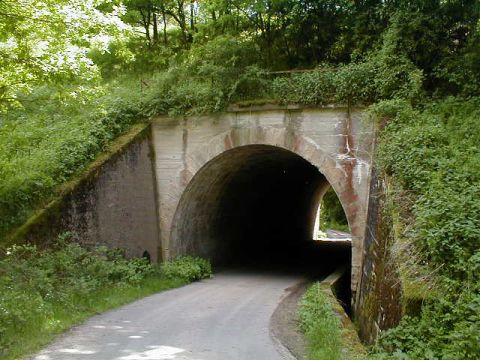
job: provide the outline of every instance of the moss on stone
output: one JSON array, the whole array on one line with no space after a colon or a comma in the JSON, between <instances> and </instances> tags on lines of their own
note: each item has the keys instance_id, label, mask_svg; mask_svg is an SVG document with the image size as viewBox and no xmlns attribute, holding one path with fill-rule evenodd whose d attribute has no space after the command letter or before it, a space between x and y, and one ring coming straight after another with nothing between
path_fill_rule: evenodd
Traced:
<instances>
[{"instance_id":1,"label":"moss on stone","mask_svg":"<svg viewBox=\"0 0 480 360\"><path fill-rule=\"evenodd\" d=\"M82 186L94 181L98 176L103 166L121 156L132 144L142 140L149 135L150 123L142 123L132 126L127 132L120 136L103 152L98 155L89 165L70 180L56 188L55 195L43 206L41 205L26 222L14 230L3 239L1 245L7 247L16 244L27 242L33 242L40 245L40 239L44 240L58 233L61 229L60 219L67 205L70 195Z\"/></svg>"}]
</instances>

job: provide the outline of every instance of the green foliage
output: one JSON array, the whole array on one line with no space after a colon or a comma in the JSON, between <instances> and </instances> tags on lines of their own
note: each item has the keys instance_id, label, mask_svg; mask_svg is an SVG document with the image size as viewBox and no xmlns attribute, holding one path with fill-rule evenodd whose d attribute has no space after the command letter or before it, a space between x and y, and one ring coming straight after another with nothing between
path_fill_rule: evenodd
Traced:
<instances>
[{"instance_id":1,"label":"green foliage","mask_svg":"<svg viewBox=\"0 0 480 360\"><path fill-rule=\"evenodd\" d=\"M77 173L113 139L142 117L160 114L183 115L220 111L233 102L263 98L309 105L372 103L382 99L405 99L416 102L422 97L424 77L430 87L434 78L447 85L437 92L475 93L478 70L478 11L470 2L415 6L406 1L397 6L384 2L354 3L343 1L308 2L288 1L275 2L247 1L236 7L229 1L205 1L194 8L187 2L126 1L127 8L115 7L116 1L81 1L74 3L70 21L65 22L63 9L68 3L45 0L35 1L22 10L20 3L8 0L0 3L1 16L12 15L0 28L0 43L6 55L2 58L4 81L17 85L2 87L20 109L7 108L0 121L0 238L27 219L33 209L44 204L53 194L57 186ZM276 78L273 82L264 67L312 66L322 62L317 71ZM49 42L42 57L26 62L17 61L20 53L31 59L42 40ZM120 19L133 25L144 20L145 38L134 35ZM440 45L444 59L442 63L428 64L423 60L436 58L432 54ZM42 66L59 57L69 60L45 73ZM426 33L418 50L423 55L414 57L415 33ZM440 20L425 20L429 10L442 15ZM69 45L76 46L75 57L69 58ZM112 83L102 85L98 71ZM429 45L428 38L445 43ZM131 77L118 75L126 72L138 74ZM446 28L429 30L431 24ZM370 25L366 19L375 19L375 25ZM447 42L445 33L452 33Z\"/></svg>"},{"instance_id":2,"label":"green foliage","mask_svg":"<svg viewBox=\"0 0 480 360\"><path fill-rule=\"evenodd\" d=\"M453 1L443 2L435 1L401 2L401 8L393 12L390 18L390 24L386 32L390 38L394 38L396 43L396 53L404 55L417 67L422 70L426 77L425 88L432 93L438 92L446 94L480 95L474 80L480 77L478 62L478 39L480 8L477 1L471 0L469 1Z\"/></svg>"},{"instance_id":3,"label":"green foliage","mask_svg":"<svg viewBox=\"0 0 480 360\"><path fill-rule=\"evenodd\" d=\"M107 0L80 0L73 2L62 0L36 0L28 1L4 0L0 3L0 66L1 70L0 83L0 112L12 106L19 106L18 97L20 93L29 93L34 86L48 82L72 83L93 82L98 78L98 69L87 56L88 49L98 49L103 52L112 39L124 39L130 29L119 19L124 9L115 5L106 11L97 10L100 5L111 2Z\"/></svg>"},{"instance_id":4,"label":"green foliage","mask_svg":"<svg viewBox=\"0 0 480 360\"><path fill-rule=\"evenodd\" d=\"M15 226L20 225L31 214L33 209L52 196L56 187L76 174L113 140L133 124L142 119L141 92L120 96L120 90L131 84L122 83L116 88L112 84L109 95L102 95L106 89L93 89L98 97L96 100L87 100L81 97L65 100L55 88L40 87L24 101L24 109L7 112L0 120L0 238ZM49 97L48 101L42 102L42 97Z\"/></svg>"},{"instance_id":5,"label":"green foliage","mask_svg":"<svg viewBox=\"0 0 480 360\"><path fill-rule=\"evenodd\" d=\"M280 102L285 103L299 103L309 105L325 105L335 102L336 92L336 88L334 80L335 74L335 68L325 65L310 73L301 73L290 76L275 78L273 82L273 92Z\"/></svg>"},{"instance_id":6,"label":"green foliage","mask_svg":"<svg viewBox=\"0 0 480 360\"><path fill-rule=\"evenodd\" d=\"M0 260L0 352L7 353L12 346L18 341L18 335L31 330L32 325L41 328L47 327L54 313L56 307L61 306L65 310L75 311L78 304L76 298L87 297L105 287L138 285L148 276L154 274L154 268L143 259L126 260L116 253L103 248L98 248L88 251L75 244L60 240L53 249L45 250L39 250L36 246L30 245L14 246L6 251L5 257Z\"/></svg>"},{"instance_id":7,"label":"green foliage","mask_svg":"<svg viewBox=\"0 0 480 360\"><path fill-rule=\"evenodd\" d=\"M268 88L265 72L255 65L255 61L258 57L258 49L250 42L228 36L220 36L205 44L194 45L179 63L171 65L168 71L157 73L151 85L150 101L153 113L168 113L173 115L188 114L199 114L221 110L233 102L258 97L262 97Z\"/></svg>"},{"instance_id":8,"label":"green foliage","mask_svg":"<svg viewBox=\"0 0 480 360\"><path fill-rule=\"evenodd\" d=\"M325 231L329 229L339 230L349 232L349 228L347 219L345 213L341 204L335 192L331 186L322 198L320 218L320 228Z\"/></svg>"},{"instance_id":9,"label":"green foliage","mask_svg":"<svg viewBox=\"0 0 480 360\"><path fill-rule=\"evenodd\" d=\"M161 268L162 274L168 278L179 278L184 279L188 281L192 281L199 280L211 277L212 273L212 269L210 263L206 260L201 258L188 256L183 256L167 262L162 264Z\"/></svg>"},{"instance_id":10,"label":"green foliage","mask_svg":"<svg viewBox=\"0 0 480 360\"><path fill-rule=\"evenodd\" d=\"M477 359L480 355L480 339L478 331L480 327L480 280L478 270L480 266L480 206L478 200L480 196L480 154L478 146L480 130L478 119L480 115L480 100L476 98L469 99L449 98L441 101L428 103L423 109L414 108L402 101L390 101L377 104L371 111L386 124L381 136L378 157L383 170L393 178L399 187L413 199L413 207L399 211L410 219L405 221L410 229L403 234L421 255L425 266L436 273L437 280L435 301L425 303L418 318L405 317L398 328L386 332L379 342L381 356L399 358Z\"/></svg>"},{"instance_id":11,"label":"green foliage","mask_svg":"<svg viewBox=\"0 0 480 360\"><path fill-rule=\"evenodd\" d=\"M54 193L57 186L74 176L113 140L132 125L146 117L159 114L199 114L223 110L230 102L264 95L269 84L264 71L254 65L257 54L255 47L249 42L225 36L203 45L194 46L185 58L167 70L148 77L140 76L120 77L105 85L92 87L86 83L82 92L76 95L76 87L43 86L33 89L31 94L18 98L23 105L21 109L11 110L0 118L0 238L5 236L11 229L25 221L34 209L49 199ZM72 93L67 97L63 96L65 92Z\"/></svg>"},{"instance_id":12,"label":"green foliage","mask_svg":"<svg viewBox=\"0 0 480 360\"><path fill-rule=\"evenodd\" d=\"M423 78L422 72L418 69L407 59L392 52L390 46L387 41L385 46L379 51L373 53L363 61L334 67L330 65L323 65L311 72L295 74L289 77L276 78L273 83L273 91L276 97L283 103L296 103L308 105L319 105L338 104L353 105L370 104L383 99L416 99L421 95Z\"/></svg>"},{"instance_id":13,"label":"green foliage","mask_svg":"<svg viewBox=\"0 0 480 360\"><path fill-rule=\"evenodd\" d=\"M473 35L469 38L465 47L459 53L446 57L441 64L436 67L434 73L439 80L445 82L441 88L437 90L439 93L458 94L465 96L480 95L480 22L473 31Z\"/></svg>"},{"instance_id":14,"label":"green foliage","mask_svg":"<svg viewBox=\"0 0 480 360\"><path fill-rule=\"evenodd\" d=\"M419 238L419 245L426 253L432 266L440 266L444 273L459 279L463 279L467 270L468 261L478 250L480 216L478 199L480 195L480 155L478 147L479 133L478 119L480 101L476 99L466 101L452 98L441 102L434 103L422 111L414 109L404 103L397 103L397 112L394 119L389 121L382 134L382 144L379 150L379 159L386 172L394 176L404 189L415 194L416 202L412 210L416 220L415 229L410 236ZM389 105L381 104L376 109Z\"/></svg>"},{"instance_id":15,"label":"green foliage","mask_svg":"<svg viewBox=\"0 0 480 360\"><path fill-rule=\"evenodd\" d=\"M382 340L388 356L407 357L467 358L478 353L478 320L468 312L477 309L477 298L478 268L480 172L478 145L480 139L478 126L480 85L480 8L477 0L427 1L372 1L248 0L239 2L210 0L200 2L137 0L120 1L114 0L46 0L24 1L2 0L0 4L0 186L0 239L27 219L34 210L51 199L59 185L77 174L116 137L141 119L158 114L182 115L209 113L225 109L230 103L261 98L276 99L280 102L316 105L339 103L352 106L375 104L370 110L384 128L379 153L381 165L413 203L404 222L410 226L404 234L422 255L422 261L439 275L443 292L454 292L435 305L425 306L419 319L407 319ZM28 267L29 276L40 279L35 292L25 292L15 287L8 298L0 296L14 318L5 321L17 326L43 319L52 311L43 300L57 285ZM137 265L117 264L117 274L97 263L99 273L112 281L117 277L133 284L138 280ZM189 264L166 265L166 271L179 271L189 278L209 274L204 266ZM266 69L316 68L315 71L271 78ZM16 304L32 304L32 312L23 314L12 308ZM463 96L468 100L453 97L428 103L428 96L441 97L446 95ZM66 259L58 258L66 270L77 270ZM144 34L136 35L126 23L143 28ZM88 278L84 284L87 289L99 289ZM65 257L76 256L72 247ZM6 330L0 321L0 332Z\"/></svg>"},{"instance_id":16,"label":"green foliage","mask_svg":"<svg viewBox=\"0 0 480 360\"><path fill-rule=\"evenodd\" d=\"M68 241L69 235L65 234L60 237L51 249L40 249L33 245L14 246L6 250L5 255L0 260L0 357L13 358L43 344L58 332L64 330L76 322L98 311L125 303L143 295L203 278L211 275L211 267L207 260L186 257L163 265L161 269L153 266L145 259L124 259L120 251L110 250L104 247L99 247L88 250ZM42 343L37 342L36 337L43 338Z\"/></svg>"},{"instance_id":17,"label":"green foliage","mask_svg":"<svg viewBox=\"0 0 480 360\"><path fill-rule=\"evenodd\" d=\"M474 285L470 283L463 289L464 285L443 289L446 295L437 299L432 303L423 306L419 317L404 317L399 326L384 333L377 344L376 355L380 359L459 359L477 359L480 355L480 294L478 284Z\"/></svg>"},{"instance_id":18,"label":"green foliage","mask_svg":"<svg viewBox=\"0 0 480 360\"><path fill-rule=\"evenodd\" d=\"M298 311L300 323L300 328L305 335L307 342L309 359L313 360L328 359L341 359L342 340L341 339L341 322L334 312L331 302L320 283L316 283L309 288L300 301Z\"/></svg>"}]
</instances>

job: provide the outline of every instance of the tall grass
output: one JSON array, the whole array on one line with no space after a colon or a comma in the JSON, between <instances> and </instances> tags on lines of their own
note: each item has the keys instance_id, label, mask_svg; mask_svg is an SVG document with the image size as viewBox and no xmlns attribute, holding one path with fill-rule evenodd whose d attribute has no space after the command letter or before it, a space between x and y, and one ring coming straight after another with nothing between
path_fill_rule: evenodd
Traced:
<instances>
[{"instance_id":1,"label":"tall grass","mask_svg":"<svg viewBox=\"0 0 480 360\"><path fill-rule=\"evenodd\" d=\"M335 313L330 300L322 288L321 283L316 283L308 289L300 301L299 312L300 324L300 328L305 335L307 343L308 356L310 360L340 360L342 347L341 332L341 321Z\"/></svg>"},{"instance_id":2,"label":"tall grass","mask_svg":"<svg viewBox=\"0 0 480 360\"><path fill-rule=\"evenodd\" d=\"M330 285L326 283L314 283L306 292L300 300L298 313L300 322L300 329L304 333L307 345L308 360L366 360L366 352L358 337L356 331L351 323L346 319L341 319L345 315L340 305L329 287Z\"/></svg>"}]
</instances>

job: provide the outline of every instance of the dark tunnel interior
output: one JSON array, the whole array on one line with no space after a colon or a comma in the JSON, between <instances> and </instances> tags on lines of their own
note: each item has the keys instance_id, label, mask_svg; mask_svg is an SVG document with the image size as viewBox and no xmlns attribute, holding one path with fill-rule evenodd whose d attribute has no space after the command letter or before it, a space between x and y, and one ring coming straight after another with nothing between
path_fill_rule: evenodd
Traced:
<instances>
[{"instance_id":1,"label":"dark tunnel interior","mask_svg":"<svg viewBox=\"0 0 480 360\"><path fill-rule=\"evenodd\" d=\"M233 149L218 156L205 165L193 178L184 193L176 212L171 236L170 249L176 254L191 254L209 258L217 268L245 266L282 269L282 271L300 272L312 277L320 277L329 273L340 266L346 266L349 275L351 259L351 247L349 242L332 243L312 240L315 218L320 200L330 186L326 179L317 168L295 153L278 147L262 145L250 145Z\"/></svg>"}]
</instances>

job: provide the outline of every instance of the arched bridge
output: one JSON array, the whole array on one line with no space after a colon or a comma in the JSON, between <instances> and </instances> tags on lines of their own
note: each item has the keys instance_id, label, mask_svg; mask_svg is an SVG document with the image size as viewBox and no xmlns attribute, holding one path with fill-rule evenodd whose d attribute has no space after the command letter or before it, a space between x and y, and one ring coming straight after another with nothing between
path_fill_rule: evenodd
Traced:
<instances>
[{"instance_id":1,"label":"arched bridge","mask_svg":"<svg viewBox=\"0 0 480 360\"><path fill-rule=\"evenodd\" d=\"M317 207L322 196L329 186L333 187L344 209L352 234L352 289L355 293L361 269L369 190L374 128L372 124L362 120L361 112L340 108L306 109L297 108L271 109L237 109L215 116L193 117L180 119L160 118L154 120L152 127L159 227L159 236L163 259L185 254L194 254L208 257L221 264L240 252L246 257L279 252L277 247L285 247L287 254L292 254L298 243L305 240L311 240Z\"/></svg>"},{"instance_id":2,"label":"arched bridge","mask_svg":"<svg viewBox=\"0 0 480 360\"><path fill-rule=\"evenodd\" d=\"M374 134L374 125L362 119L362 111L343 108L253 107L233 109L217 115L177 118L162 117L117 141L117 147L113 153L98 161L57 201L52 203L38 218L19 230L16 234L32 241L41 241L61 231L70 230L76 240L85 244L103 244L124 249L127 256L147 256L156 261L186 254L205 256L220 265L237 261L277 261L290 263L294 258L298 263L311 260L313 231L317 209L323 195L330 186L334 189L344 209L352 235L351 260L351 288L354 296L359 288L362 267L369 197Z\"/></svg>"}]
</instances>

